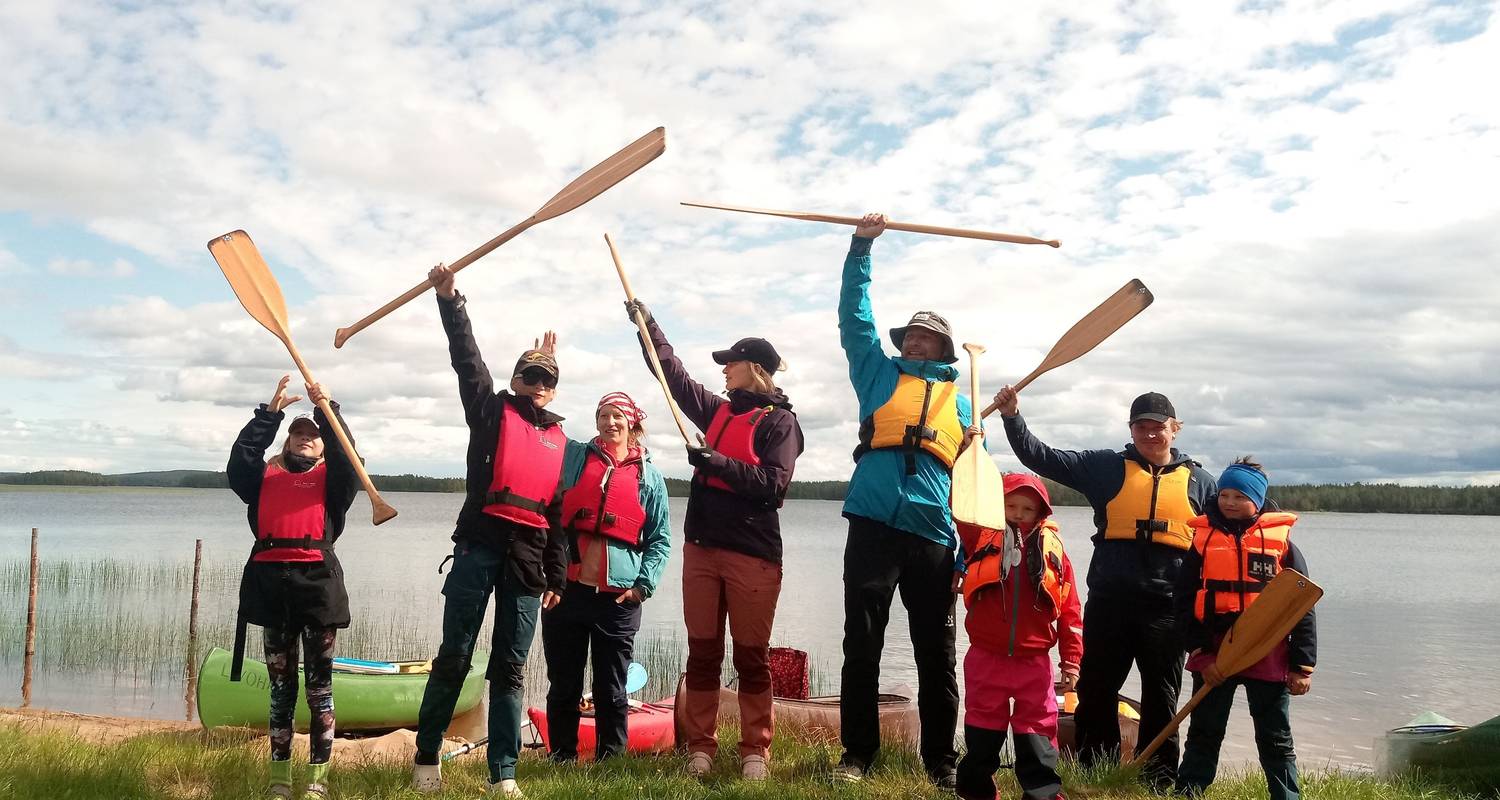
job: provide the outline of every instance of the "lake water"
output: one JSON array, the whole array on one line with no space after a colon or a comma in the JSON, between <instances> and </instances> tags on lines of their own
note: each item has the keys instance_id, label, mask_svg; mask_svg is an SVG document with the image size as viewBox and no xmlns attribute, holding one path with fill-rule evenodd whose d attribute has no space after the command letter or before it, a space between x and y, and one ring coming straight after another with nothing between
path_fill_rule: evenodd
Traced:
<instances>
[{"instance_id":1,"label":"lake water","mask_svg":"<svg viewBox=\"0 0 1500 800\"><path fill-rule=\"evenodd\" d=\"M42 591L35 706L90 712L181 719L185 710L181 668L160 666L182 663L189 595L182 575L190 576L195 538L204 539L205 582L200 617L201 645L228 646L238 572L249 546L243 506L231 492L218 490L6 491L0 495L0 705L19 705L26 601L25 572L31 527L40 528L44 563L109 561L108 572L69 575ZM1325 594L1319 608L1319 665L1311 693L1293 701L1294 732L1303 766L1369 767L1373 737L1429 708L1466 724L1500 715L1500 686L1493 678L1500 654L1493 619L1500 602L1500 582L1494 579L1497 517L1304 514L1294 534ZM449 536L462 496L455 494L387 494L401 516L378 529L370 526L366 499L357 499L340 546L356 621L349 640L365 642L362 651L341 654L368 657L430 657L437 644L441 607L439 563L451 550ZM842 630L841 563L846 530L838 502L789 501L784 509L785 577L773 642L809 650L815 665L815 683L836 692ZM638 650L654 642L669 654L682 647L679 546L656 597L646 603ZM881 684L916 683L905 618L897 600L888 634ZM1080 577L1091 557L1089 509L1058 508L1057 519ZM1224 751L1225 760L1253 760L1253 736L1242 694ZM673 498L672 518L679 543L685 500ZM652 691L663 691L676 675L653 675ZM160 582L163 563L176 567L171 584ZM539 636L531 661L541 663ZM960 623L960 664L966 643Z\"/></svg>"}]
</instances>

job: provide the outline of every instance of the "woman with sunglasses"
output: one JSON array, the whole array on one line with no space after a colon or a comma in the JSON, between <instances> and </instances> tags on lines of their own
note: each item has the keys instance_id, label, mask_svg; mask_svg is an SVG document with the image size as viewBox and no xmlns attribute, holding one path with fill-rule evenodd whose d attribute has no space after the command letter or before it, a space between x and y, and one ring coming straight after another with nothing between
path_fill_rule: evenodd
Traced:
<instances>
[{"instance_id":1,"label":"woman with sunglasses","mask_svg":"<svg viewBox=\"0 0 1500 800\"><path fill-rule=\"evenodd\" d=\"M492 592L497 600L487 677L490 681L488 761L492 795L510 798L522 797L515 780L522 706L522 677L540 609L555 606L566 582L566 541L549 524L546 513L557 489L567 442L559 416L545 409L555 396L559 372L553 353L555 338L551 333L517 359L506 389L498 391L473 337L464 297L456 292L453 273L441 264L430 272L469 431L465 501L455 526L452 565L444 584L443 636L420 706L413 788L429 793L441 790L439 751L466 674Z\"/></svg>"},{"instance_id":2,"label":"woman with sunglasses","mask_svg":"<svg viewBox=\"0 0 1500 800\"><path fill-rule=\"evenodd\" d=\"M766 780L772 731L772 697L769 644L782 577L779 510L803 446L803 434L786 396L775 384L770 375L786 367L772 345L762 338L747 338L711 355L723 368L727 400L692 379L644 304L632 300L626 308L633 322L637 313L644 319L673 397L685 415L708 437L697 447L688 447L688 462L695 468L686 512L683 569L684 616L688 635L685 701L678 706L678 721L687 737L688 773L699 778L709 773L718 746L716 732L726 616L733 645L733 663L739 678L741 733L739 752L742 778Z\"/></svg>"},{"instance_id":3,"label":"woman with sunglasses","mask_svg":"<svg viewBox=\"0 0 1500 800\"><path fill-rule=\"evenodd\" d=\"M291 376L282 376L270 402L259 406L236 440L227 465L228 486L247 504L247 517L256 541L242 575L238 612L240 623L261 626L270 686L269 726L270 766L269 797L292 798L291 753L294 714L299 691L299 645L302 652L310 722L309 778L302 799L317 800L328 796L327 779L335 726L332 690L332 662L337 630L350 625L349 604L341 567L332 547L345 527L345 516L361 486L351 463L339 447L325 448L325 441L336 435L321 408L291 421L282 450L268 461L264 457L286 415L283 409L303 398L285 393ZM337 418L339 410L320 384L308 384L307 396L316 403L327 399Z\"/></svg>"},{"instance_id":4,"label":"woman with sunglasses","mask_svg":"<svg viewBox=\"0 0 1500 800\"><path fill-rule=\"evenodd\" d=\"M643 444L645 414L625 392L612 392L599 399L595 413L597 436L588 442L569 441L564 464L558 521L569 542L567 585L559 604L542 614L542 635L548 675L547 722L551 758L559 763L578 759L579 699L583 690L585 664L591 656L597 741L594 760L601 761L626 752L629 705L624 682L632 659L634 638L642 622L642 603L654 593L671 552L666 483Z\"/></svg>"}]
</instances>

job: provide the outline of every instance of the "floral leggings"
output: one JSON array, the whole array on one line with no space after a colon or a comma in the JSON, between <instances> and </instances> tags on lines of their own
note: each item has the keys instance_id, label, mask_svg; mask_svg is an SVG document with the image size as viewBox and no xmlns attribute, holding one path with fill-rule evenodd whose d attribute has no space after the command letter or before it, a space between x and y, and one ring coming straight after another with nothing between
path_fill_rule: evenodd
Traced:
<instances>
[{"instance_id":1,"label":"floral leggings","mask_svg":"<svg viewBox=\"0 0 1500 800\"><path fill-rule=\"evenodd\" d=\"M290 760L295 708L298 696L298 659L299 637L305 654L307 702L310 713L310 764L329 762L335 730L335 717L332 693L332 661L337 629L308 627L300 629L263 628L264 649L270 684L270 704L269 727L272 761Z\"/></svg>"}]
</instances>

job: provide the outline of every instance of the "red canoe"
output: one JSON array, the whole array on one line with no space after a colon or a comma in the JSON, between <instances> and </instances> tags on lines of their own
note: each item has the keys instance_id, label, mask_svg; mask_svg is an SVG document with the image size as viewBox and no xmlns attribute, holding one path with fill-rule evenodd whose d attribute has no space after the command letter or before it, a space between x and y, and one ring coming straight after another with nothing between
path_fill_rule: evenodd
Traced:
<instances>
[{"instance_id":1,"label":"red canoe","mask_svg":"<svg viewBox=\"0 0 1500 800\"><path fill-rule=\"evenodd\" d=\"M639 753L670 752L674 746L674 727L673 698L668 698L658 703L632 704L628 718L627 751ZM595 719L592 711L586 711L580 719L578 737L578 752L581 757L591 755L596 747ZM546 714L543 709L532 707L526 712L545 746L550 750L550 739Z\"/></svg>"}]
</instances>

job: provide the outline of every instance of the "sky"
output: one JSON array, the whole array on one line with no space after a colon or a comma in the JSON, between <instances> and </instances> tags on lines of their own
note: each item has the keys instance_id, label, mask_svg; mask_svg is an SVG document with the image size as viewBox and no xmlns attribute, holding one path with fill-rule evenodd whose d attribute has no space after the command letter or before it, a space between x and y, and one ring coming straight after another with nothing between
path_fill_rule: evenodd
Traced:
<instances>
[{"instance_id":1,"label":"sky","mask_svg":"<svg viewBox=\"0 0 1500 800\"><path fill-rule=\"evenodd\" d=\"M284 347L241 309L204 244L235 228L251 234L286 295L294 338L312 371L340 403L372 472L461 476L466 432L434 300L424 295L334 350L332 334L531 214L582 171L658 125L667 128L666 154L591 203L534 227L458 274L483 354L500 377L542 330L557 330L563 382L554 405L574 439L591 435L594 403L606 390L626 390L646 408L656 464L673 477L689 473L665 401L641 358L602 234L615 238L632 283L700 382L723 388L710 352L751 334L771 339L791 368L778 376L807 434L797 479L847 479L859 420L834 311L851 228L682 207L685 200L852 215L879 210L897 220L1059 238L1061 249L888 232L874 244L872 301L882 331L927 308L948 316L958 339L987 346L978 366L982 397L1030 372L1070 325L1132 277L1151 288L1155 304L1088 355L1040 377L1022 393L1021 411L1042 441L1068 449L1123 447L1130 399L1146 390L1167 393L1185 426L1176 443L1212 470L1253 453L1277 482L1499 483L1500 255L1500 42L1495 3L1334 0L1327 2L951 2L858 4L626 2L478 3L113 3L33 1L0 5L0 364L0 470L222 468L236 433L292 365ZM1019 468L1001 436L988 443L1002 468Z\"/></svg>"}]
</instances>

